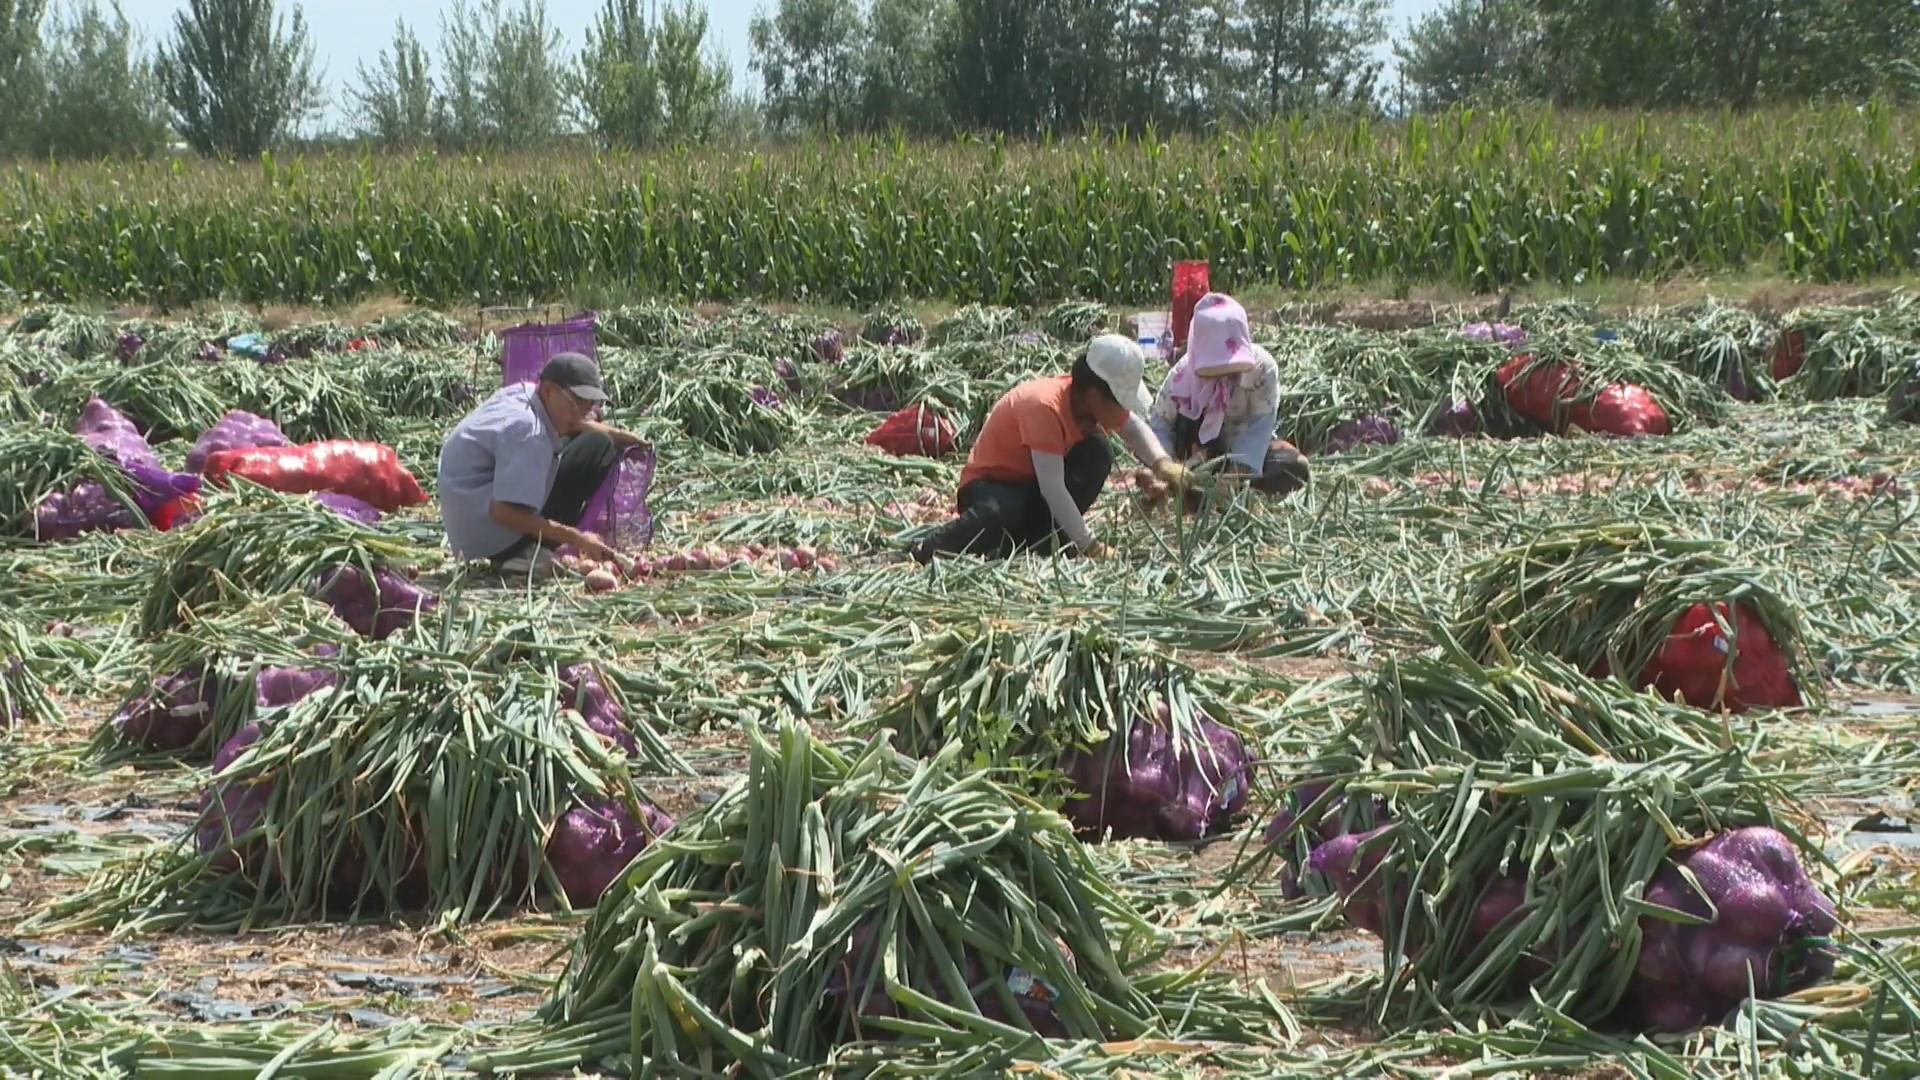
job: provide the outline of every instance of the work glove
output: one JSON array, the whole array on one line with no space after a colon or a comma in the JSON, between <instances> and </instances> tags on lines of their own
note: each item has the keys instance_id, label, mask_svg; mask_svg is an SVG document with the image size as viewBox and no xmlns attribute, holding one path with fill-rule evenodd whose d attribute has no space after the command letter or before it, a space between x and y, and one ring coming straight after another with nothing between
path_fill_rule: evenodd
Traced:
<instances>
[{"instance_id":1,"label":"work glove","mask_svg":"<svg viewBox=\"0 0 1920 1080\"><path fill-rule=\"evenodd\" d=\"M1192 485L1192 474L1185 466L1168 458L1153 467L1154 475L1169 487L1177 491L1186 491Z\"/></svg>"}]
</instances>

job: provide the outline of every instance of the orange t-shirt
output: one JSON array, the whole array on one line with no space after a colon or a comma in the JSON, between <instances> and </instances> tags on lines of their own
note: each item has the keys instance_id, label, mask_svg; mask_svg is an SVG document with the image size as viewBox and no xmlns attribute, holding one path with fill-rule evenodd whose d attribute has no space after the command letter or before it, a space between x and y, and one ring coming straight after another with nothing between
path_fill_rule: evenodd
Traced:
<instances>
[{"instance_id":1,"label":"orange t-shirt","mask_svg":"<svg viewBox=\"0 0 1920 1080\"><path fill-rule=\"evenodd\" d=\"M961 488L978 479L1013 484L1032 482L1036 477L1030 454L1035 451L1063 456L1086 436L1074 419L1070 403L1071 376L1037 378L1016 386L998 401L980 431L960 479ZM1126 425L1128 413L1122 405L1103 405L1096 421L1101 433L1115 431Z\"/></svg>"}]
</instances>

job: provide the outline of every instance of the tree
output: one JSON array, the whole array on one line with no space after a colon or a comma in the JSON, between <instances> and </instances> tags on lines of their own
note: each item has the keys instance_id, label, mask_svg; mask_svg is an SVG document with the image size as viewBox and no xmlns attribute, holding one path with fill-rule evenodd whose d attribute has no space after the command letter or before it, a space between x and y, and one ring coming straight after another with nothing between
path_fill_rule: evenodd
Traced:
<instances>
[{"instance_id":1,"label":"tree","mask_svg":"<svg viewBox=\"0 0 1920 1080\"><path fill-rule=\"evenodd\" d=\"M1424 15L1394 47L1402 75L1413 91L1416 104L1429 109L1467 101L1532 96L1545 90L1539 58L1539 30L1533 7L1527 0L1451 0L1444 8Z\"/></svg>"},{"instance_id":2,"label":"tree","mask_svg":"<svg viewBox=\"0 0 1920 1080\"><path fill-rule=\"evenodd\" d=\"M314 67L313 48L303 15L296 4L290 22L277 15L275 0L188 0L186 9L175 14L173 41L160 52L158 67L177 131L198 151L206 155L254 156L291 136L298 123L319 111L324 99Z\"/></svg>"},{"instance_id":3,"label":"tree","mask_svg":"<svg viewBox=\"0 0 1920 1080\"><path fill-rule=\"evenodd\" d=\"M41 62L45 88L34 147L36 153L54 157L94 157L153 154L164 146L168 131L160 84L151 61L141 55L133 30L117 2L108 10L95 0L76 0L57 24Z\"/></svg>"},{"instance_id":4,"label":"tree","mask_svg":"<svg viewBox=\"0 0 1920 1080\"><path fill-rule=\"evenodd\" d=\"M639 0L606 0L594 24L588 28L573 85L589 129L605 144L638 147L651 145L659 136L662 123L651 20L641 12Z\"/></svg>"},{"instance_id":5,"label":"tree","mask_svg":"<svg viewBox=\"0 0 1920 1080\"><path fill-rule=\"evenodd\" d=\"M1244 88L1251 64L1246 47L1248 29L1241 0L1129 0L1120 33L1122 82L1113 89L1115 119L1136 127L1151 122L1157 126L1195 129L1236 119L1244 111Z\"/></svg>"},{"instance_id":6,"label":"tree","mask_svg":"<svg viewBox=\"0 0 1920 1080\"><path fill-rule=\"evenodd\" d=\"M1113 117L1125 76L1117 62L1120 56L1120 27L1126 15L1125 0L1039 0L1034 6L1026 51L1038 61L1029 68L1029 83L1036 95L1037 126L1059 132L1077 131Z\"/></svg>"},{"instance_id":7,"label":"tree","mask_svg":"<svg viewBox=\"0 0 1920 1080\"><path fill-rule=\"evenodd\" d=\"M658 24L655 53L665 133L675 139L706 139L713 134L732 81L731 66L708 39L709 27L707 10L690 0L668 7Z\"/></svg>"},{"instance_id":8,"label":"tree","mask_svg":"<svg viewBox=\"0 0 1920 1080\"><path fill-rule=\"evenodd\" d=\"M750 23L749 34L753 50L753 67L761 76L764 106L770 123L776 130L847 130L854 119L859 80L859 59L855 51L865 32L860 13L850 0L778 0L777 12L770 16L763 10Z\"/></svg>"},{"instance_id":9,"label":"tree","mask_svg":"<svg viewBox=\"0 0 1920 1080\"><path fill-rule=\"evenodd\" d=\"M665 139L704 139L714 134L731 85L731 71L709 41L707 11L690 0L669 6L663 13L642 13L639 0L607 0L599 17L589 30L573 85L590 129L607 144L645 147Z\"/></svg>"},{"instance_id":10,"label":"tree","mask_svg":"<svg viewBox=\"0 0 1920 1080\"><path fill-rule=\"evenodd\" d=\"M544 0L524 0L516 7L508 9L502 0L487 0L487 31L478 88L481 114L487 140L499 146L529 146L551 141L562 134L566 99L561 66L564 39L549 23Z\"/></svg>"},{"instance_id":11,"label":"tree","mask_svg":"<svg viewBox=\"0 0 1920 1080\"><path fill-rule=\"evenodd\" d=\"M1672 104L1684 95L1677 93L1683 82L1675 77L1676 49L1681 49L1669 0L1536 0L1541 21L1543 65L1552 76L1546 91L1554 101L1607 108L1648 107Z\"/></svg>"},{"instance_id":12,"label":"tree","mask_svg":"<svg viewBox=\"0 0 1920 1080\"><path fill-rule=\"evenodd\" d=\"M1251 79L1258 92L1257 110L1270 116L1331 104L1360 104L1372 101L1382 65L1372 50L1386 38L1385 0L1246 0L1246 34L1251 55Z\"/></svg>"},{"instance_id":13,"label":"tree","mask_svg":"<svg viewBox=\"0 0 1920 1080\"><path fill-rule=\"evenodd\" d=\"M948 114L962 127L1008 132L1032 132L1038 130L1040 114L1032 51L1035 5L1028 0L956 0L941 37L940 55L944 58L944 88Z\"/></svg>"},{"instance_id":14,"label":"tree","mask_svg":"<svg viewBox=\"0 0 1920 1080\"><path fill-rule=\"evenodd\" d=\"M1773 87L1776 94L1803 97L1831 95L1857 99L1881 94L1908 100L1920 97L1920 0L1819 0L1785 6L1779 51L1786 59Z\"/></svg>"},{"instance_id":15,"label":"tree","mask_svg":"<svg viewBox=\"0 0 1920 1080\"><path fill-rule=\"evenodd\" d=\"M358 87L348 90L359 135L390 146L412 146L430 141L442 126L429 64L423 45L401 20L396 20L395 34L391 50L382 49L372 70L362 64L357 67Z\"/></svg>"},{"instance_id":16,"label":"tree","mask_svg":"<svg viewBox=\"0 0 1920 1080\"><path fill-rule=\"evenodd\" d=\"M486 30L478 12L464 0L454 0L441 15L442 95L436 111L439 141L447 145L464 148L479 144L487 134L481 94L482 44Z\"/></svg>"},{"instance_id":17,"label":"tree","mask_svg":"<svg viewBox=\"0 0 1920 1080\"><path fill-rule=\"evenodd\" d=\"M15 122L0 125L0 155L27 150L40 104L42 77L38 68L42 24L46 9L46 0L0 0L0 116L15 118Z\"/></svg>"},{"instance_id":18,"label":"tree","mask_svg":"<svg viewBox=\"0 0 1920 1080\"><path fill-rule=\"evenodd\" d=\"M895 127L921 134L937 133L948 125L941 96L941 72L937 54L938 34L950 14L951 0L874 0L868 19L868 39L859 72L859 126L873 132Z\"/></svg>"}]
</instances>

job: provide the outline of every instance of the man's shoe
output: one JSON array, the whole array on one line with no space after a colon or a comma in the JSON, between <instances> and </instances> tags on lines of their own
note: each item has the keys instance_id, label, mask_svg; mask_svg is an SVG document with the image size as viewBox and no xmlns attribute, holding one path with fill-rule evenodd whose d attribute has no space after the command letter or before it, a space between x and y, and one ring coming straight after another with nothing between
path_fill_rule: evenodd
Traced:
<instances>
[{"instance_id":1,"label":"man's shoe","mask_svg":"<svg viewBox=\"0 0 1920 1080\"><path fill-rule=\"evenodd\" d=\"M553 570L555 563L554 557L550 551L543 548L529 555L516 556L501 562L499 569L504 577L527 577L540 578L549 575Z\"/></svg>"}]
</instances>

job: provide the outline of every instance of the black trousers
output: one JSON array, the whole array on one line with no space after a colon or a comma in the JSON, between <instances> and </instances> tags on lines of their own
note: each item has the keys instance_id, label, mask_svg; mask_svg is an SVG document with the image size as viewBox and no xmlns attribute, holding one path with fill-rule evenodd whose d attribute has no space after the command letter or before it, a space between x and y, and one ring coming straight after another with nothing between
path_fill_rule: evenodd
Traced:
<instances>
[{"instance_id":1,"label":"black trousers","mask_svg":"<svg viewBox=\"0 0 1920 1080\"><path fill-rule=\"evenodd\" d=\"M1002 558L1024 550L1051 548L1063 540L1037 480L1018 485L977 479L960 490L958 499L961 513L915 548L915 556L925 563L936 554L973 554ZM1084 513L1094 505L1113 469L1113 452L1106 436L1094 435L1074 445L1064 457L1065 485L1076 506Z\"/></svg>"},{"instance_id":2,"label":"black trousers","mask_svg":"<svg viewBox=\"0 0 1920 1080\"><path fill-rule=\"evenodd\" d=\"M585 432L571 439L561 451L554 483L540 513L547 520L572 527L579 525L590 502L620 460L621 451L611 438L597 432ZM496 564L514 558L531 554L538 542L534 537L526 535L493 558Z\"/></svg>"}]
</instances>

